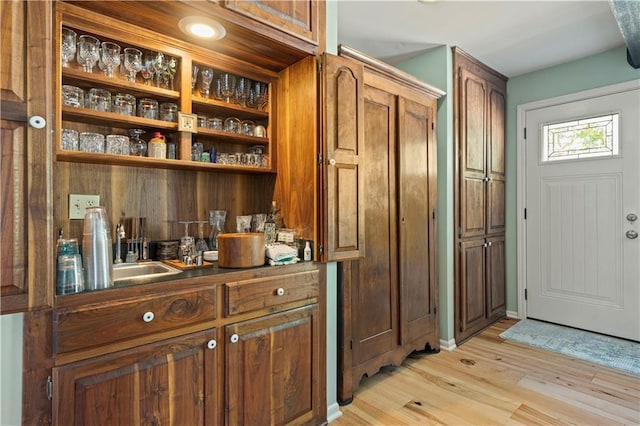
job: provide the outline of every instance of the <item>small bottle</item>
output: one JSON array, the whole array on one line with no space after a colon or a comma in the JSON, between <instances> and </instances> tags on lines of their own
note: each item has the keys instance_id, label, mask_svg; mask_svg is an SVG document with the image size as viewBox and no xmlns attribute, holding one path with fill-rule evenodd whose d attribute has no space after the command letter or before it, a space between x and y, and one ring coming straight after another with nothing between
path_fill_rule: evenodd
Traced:
<instances>
[{"instance_id":1,"label":"small bottle","mask_svg":"<svg viewBox=\"0 0 640 426\"><path fill-rule=\"evenodd\" d=\"M265 221L264 227L265 237L265 244L272 244L276 242L277 228L278 230L276 221L279 215L278 209L277 208L276 201L272 201L272 208Z\"/></svg>"},{"instance_id":2,"label":"small bottle","mask_svg":"<svg viewBox=\"0 0 640 426\"><path fill-rule=\"evenodd\" d=\"M311 261L311 257L312 255L310 245L310 241L307 240L305 246L303 253L303 260L306 261Z\"/></svg>"},{"instance_id":3,"label":"small bottle","mask_svg":"<svg viewBox=\"0 0 640 426\"><path fill-rule=\"evenodd\" d=\"M167 149L165 141L165 137L159 132L155 132L153 138L149 141L148 148L148 157L153 158L166 159L166 149Z\"/></svg>"}]
</instances>

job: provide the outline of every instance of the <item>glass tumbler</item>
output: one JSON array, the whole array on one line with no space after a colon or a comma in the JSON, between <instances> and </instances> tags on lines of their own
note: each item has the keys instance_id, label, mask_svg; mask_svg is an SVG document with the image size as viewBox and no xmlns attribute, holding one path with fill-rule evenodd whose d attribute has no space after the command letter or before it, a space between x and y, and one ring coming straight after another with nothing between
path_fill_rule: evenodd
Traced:
<instances>
[{"instance_id":1,"label":"glass tumbler","mask_svg":"<svg viewBox=\"0 0 640 426\"><path fill-rule=\"evenodd\" d=\"M62 149L67 150L78 150L79 135L77 131L72 129L62 129L62 141L61 145Z\"/></svg>"},{"instance_id":2,"label":"glass tumbler","mask_svg":"<svg viewBox=\"0 0 640 426\"><path fill-rule=\"evenodd\" d=\"M159 109L159 116L160 120L171 122L177 122L178 116L178 108L177 104L173 103L167 103L169 102L160 104Z\"/></svg>"},{"instance_id":3,"label":"glass tumbler","mask_svg":"<svg viewBox=\"0 0 640 426\"><path fill-rule=\"evenodd\" d=\"M105 140L104 135L98 133L86 132L82 132L79 136L79 147L80 151L96 153L105 153Z\"/></svg>"},{"instance_id":4,"label":"glass tumbler","mask_svg":"<svg viewBox=\"0 0 640 426\"><path fill-rule=\"evenodd\" d=\"M111 93L105 89L97 88L91 88L87 94L86 99L87 108L99 111L107 112L111 112Z\"/></svg>"},{"instance_id":5,"label":"glass tumbler","mask_svg":"<svg viewBox=\"0 0 640 426\"><path fill-rule=\"evenodd\" d=\"M133 95L121 93L116 93L112 98L112 112L132 116L136 116L136 99Z\"/></svg>"},{"instance_id":6,"label":"glass tumbler","mask_svg":"<svg viewBox=\"0 0 640 426\"><path fill-rule=\"evenodd\" d=\"M85 106L84 91L80 88L75 86L69 85L62 85L62 100L64 105L79 108L84 108Z\"/></svg>"},{"instance_id":7,"label":"glass tumbler","mask_svg":"<svg viewBox=\"0 0 640 426\"><path fill-rule=\"evenodd\" d=\"M137 112L139 117L158 120L158 102L152 99L148 98L140 98L138 106L138 110Z\"/></svg>"},{"instance_id":8,"label":"glass tumbler","mask_svg":"<svg viewBox=\"0 0 640 426\"><path fill-rule=\"evenodd\" d=\"M130 155L130 141L128 136L122 135L107 135L106 140L106 145L105 152L110 154L125 155Z\"/></svg>"},{"instance_id":9,"label":"glass tumbler","mask_svg":"<svg viewBox=\"0 0 640 426\"><path fill-rule=\"evenodd\" d=\"M77 50L76 43L77 34L72 30L68 28L62 28L61 47L61 58L63 67L68 67L70 62L75 56Z\"/></svg>"}]
</instances>

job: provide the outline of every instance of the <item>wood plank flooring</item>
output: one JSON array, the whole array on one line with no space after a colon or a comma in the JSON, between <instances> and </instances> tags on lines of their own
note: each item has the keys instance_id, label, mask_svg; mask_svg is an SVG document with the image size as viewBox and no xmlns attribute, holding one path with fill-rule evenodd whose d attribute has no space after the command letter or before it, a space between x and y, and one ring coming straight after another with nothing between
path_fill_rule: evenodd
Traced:
<instances>
[{"instance_id":1,"label":"wood plank flooring","mask_svg":"<svg viewBox=\"0 0 640 426\"><path fill-rule=\"evenodd\" d=\"M376 375L363 381L351 404L341 407L343 416L332 422L332 426L355 425L548 425L613 425L617 424L634 425L640 424L640 377L503 339L498 336L518 320L504 319L452 351L425 356L410 356L400 367L385 367Z\"/></svg>"}]
</instances>

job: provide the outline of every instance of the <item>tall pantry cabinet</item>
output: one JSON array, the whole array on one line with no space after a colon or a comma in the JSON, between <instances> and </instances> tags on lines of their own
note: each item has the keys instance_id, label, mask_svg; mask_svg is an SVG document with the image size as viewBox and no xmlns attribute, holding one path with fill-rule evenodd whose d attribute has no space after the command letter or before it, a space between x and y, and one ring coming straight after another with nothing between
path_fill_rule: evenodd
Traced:
<instances>
[{"instance_id":1,"label":"tall pantry cabinet","mask_svg":"<svg viewBox=\"0 0 640 426\"><path fill-rule=\"evenodd\" d=\"M341 56L364 64L364 150L365 154L363 203L365 240L364 258L342 263L340 277L338 401L345 403L350 401L363 376L372 376L384 365L399 365L412 350L439 349L439 336L437 312L436 251L436 152L435 125L436 101L441 92L396 69L351 49L341 47Z\"/></svg>"},{"instance_id":2,"label":"tall pantry cabinet","mask_svg":"<svg viewBox=\"0 0 640 426\"><path fill-rule=\"evenodd\" d=\"M453 47L454 80L455 154L455 230L456 236L455 257L455 338L458 344L475 334L506 314L504 244L505 220L505 115L506 77L476 60L458 48Z\"/></svg>"}]
</instances>

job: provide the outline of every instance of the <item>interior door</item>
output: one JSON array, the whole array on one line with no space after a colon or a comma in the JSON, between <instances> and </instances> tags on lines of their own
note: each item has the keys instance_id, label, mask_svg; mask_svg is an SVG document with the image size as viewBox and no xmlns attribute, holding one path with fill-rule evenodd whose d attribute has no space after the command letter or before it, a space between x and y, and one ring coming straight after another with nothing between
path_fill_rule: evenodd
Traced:
<instances>
[{"instance_id":1,"label":"interior door","mask_svg":"<svg viewBox=\"0 0 640 426\"><path fill-rule=\"evenodd\" d=\"M528 111L526 115L527 138L526 143L526 257L527 317L534 318L634 340L640 340L639 288L640 264L640 240L637 236L639 228L636 216L640 215L640 176L638 170L640 159L640 127L637 120L640 115L640 87L634 89ZM596 134L611 135L611 142L603 143ZM564 138L573 132L570 144Z\"/></svg>"}]
</instances>

